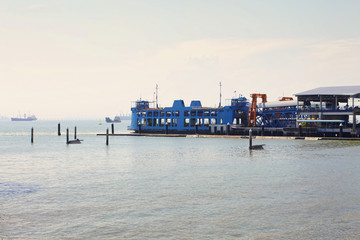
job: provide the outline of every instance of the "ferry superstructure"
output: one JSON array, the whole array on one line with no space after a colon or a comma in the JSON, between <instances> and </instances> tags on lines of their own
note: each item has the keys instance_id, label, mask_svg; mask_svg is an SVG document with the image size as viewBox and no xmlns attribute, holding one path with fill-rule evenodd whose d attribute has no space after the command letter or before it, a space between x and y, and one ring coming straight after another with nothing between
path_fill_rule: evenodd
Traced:
<instances>
[{"instance_id":1,"label":"ferry superstructure","mask_svg":"<svg viewBox=\"0 0 360 240\"><path fill-rule=\"evenodd\" d=\"M156 107L150 107L151 103L152 102L141 100L136 101L131 109L132 115L129 130L133 130L136 132L154 132L181 133L189 133L200 132L208 133L211 127L216 128L225 132L225 128L231 124L244 125L245 127L248 123L248 118L250 103L245 97L232 98L229 105L221 106L216 108L206 107L202 106L201 101L197 100L191 101L190 105L186 106L183 100L175 100L172 107L166 107L162 108Z\"/></svg>"}]
</instances>

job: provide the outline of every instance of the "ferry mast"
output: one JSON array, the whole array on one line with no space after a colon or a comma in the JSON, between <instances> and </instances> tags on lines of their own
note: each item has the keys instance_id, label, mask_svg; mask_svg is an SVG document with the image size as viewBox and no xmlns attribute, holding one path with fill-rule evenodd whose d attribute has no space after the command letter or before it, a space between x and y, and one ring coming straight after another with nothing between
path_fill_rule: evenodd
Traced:
<instances>
[{"instance_id":1,"label":"ferry mast","mask_svg":"<svg viewBox=\"0 0 360 240\"><path fill-rule=\"evenodd\" d=\"M220 81L219 85L220 89L220 94L219 105L219 109L221 106L221 101L222 95L221 91L222 85Z\"/></svg>"}]
</instances>

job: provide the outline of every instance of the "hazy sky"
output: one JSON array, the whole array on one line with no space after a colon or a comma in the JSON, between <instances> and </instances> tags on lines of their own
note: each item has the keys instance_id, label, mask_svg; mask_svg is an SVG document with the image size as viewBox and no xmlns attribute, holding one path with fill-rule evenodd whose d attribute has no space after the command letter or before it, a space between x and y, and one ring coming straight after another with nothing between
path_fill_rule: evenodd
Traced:
<instances>
[{"instance_id":1,"label":"hazy sky","mask_svg":"<svg viewBox=\"0 0 360 240\"><path fill-rule=\"evenodd\" d=\"M100 118L130 112L131 102L139 98L153 100L156 82L159 86L159 102L161 106L170 106L174 99L183 99L187 105L191 99L201 100L204 106L217 106L219 99L219 81L223 86L223 102L234 95L234 91L247 97L254 92L266 93L270 101L282 96L291 96L295 93L322 86L360 85L360 0L205 0L125 0L0 0L0 115L10 117L22 113L34 113L41 119L86 118Z\"/></svg>"}]
</instances>

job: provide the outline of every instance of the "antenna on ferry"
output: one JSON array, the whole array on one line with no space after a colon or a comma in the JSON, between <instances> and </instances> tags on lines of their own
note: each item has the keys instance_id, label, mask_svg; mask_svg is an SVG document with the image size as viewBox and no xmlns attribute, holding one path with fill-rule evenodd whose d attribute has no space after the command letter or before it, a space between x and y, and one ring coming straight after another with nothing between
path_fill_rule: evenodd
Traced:
<instances>
[{"instance_id":1,"label":"antenna on ferry","mask_svg":"<svg viewBox=\"0 0 360 240\"><path fill-rule=\"evenodd\" d=\"M222 99L221 89L222 85L220 81L219 85L220 89L220 94L219 107L221 107L221 97Z\"/></svg>"},{"instance_id":2,"label":"antenna on ferry","mask_svg":"<svg viewBox=\"0 0 360 240\"><path fill-rule=\"evenodd\" d=\"M156 84L156 108L158 108L158 84Z\"/></svg>"}]
</instances>

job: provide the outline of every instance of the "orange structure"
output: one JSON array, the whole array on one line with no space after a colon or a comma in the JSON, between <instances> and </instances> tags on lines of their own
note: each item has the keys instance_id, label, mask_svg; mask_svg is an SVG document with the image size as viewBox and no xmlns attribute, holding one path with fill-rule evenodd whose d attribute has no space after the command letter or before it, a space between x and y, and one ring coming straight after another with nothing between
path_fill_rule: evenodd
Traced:
<instances>
[{"instance_id":1,"label":"orange structure","mask_svg":"<svg viewBox=\"0 0 360 240\"><path fill-rule=\"evenodd\" d=\"M262 103L266 103L267 101L267 95L265 94L260 94L254 93L256 94L251 94L252 101L249 114L249 121L248 125L250 126L254 126L256 125L256 121L257 103L257 99L260 98L262 99Z\"/></svg>"},{"instance_id":2,"label":"orange structure","mask_svg":"<svg viewBox=\"0 0 360 240\"><path fill-rule=\"evenodd\" d=\"M291 101L294 99L291 97L283 97L278 100L280 101Z\"/></svg>"}]
</instances>

